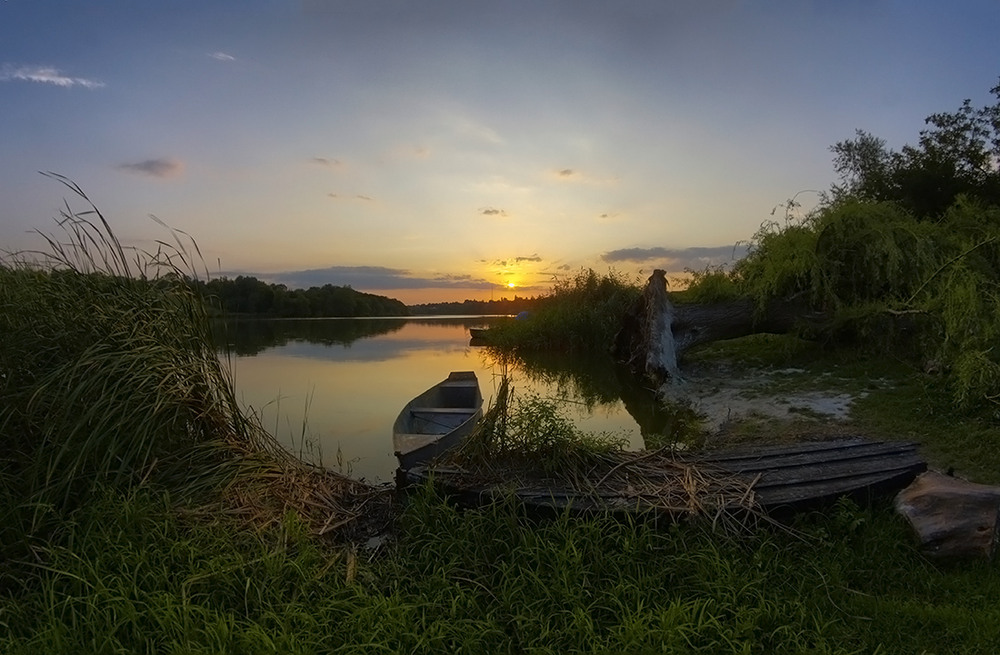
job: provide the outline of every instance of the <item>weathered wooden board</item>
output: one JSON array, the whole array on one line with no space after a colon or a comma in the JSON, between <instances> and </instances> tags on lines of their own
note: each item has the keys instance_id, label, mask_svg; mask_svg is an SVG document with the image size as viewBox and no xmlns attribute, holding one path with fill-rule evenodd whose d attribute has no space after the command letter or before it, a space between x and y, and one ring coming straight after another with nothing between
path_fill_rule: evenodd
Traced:
<instances>
[{"instance_id":1,"label":"weathered wooden board","mask_svg":"<svg viewBox=\"0 0 1000 655\"><path fill-rule=\"evenodd\" d=\"M913 443L868 441L861 437L841 440L761 447L685 456L683 462L714 468L752 482L758 508L775 516L822 506L846 495L862 501L880 496L889 496L906 487L926 466ZM420 467L407 472L408 483L423 483L432 478L438 486L464 504L482 504L500 496L513 494L524 504L535 508L562 509L569 507L582 512L598 510L637 511L649 508L641 496L627 496L602 492L581 494L560 486L493 484L470 484L467 472L445 467ZM685 508L677 508L676 515L685 514Z\"/></svg>"},{"instance_id":2,"label":"weathered wooden board","mask_svg":"<svg viewBox=\"0 0 1000 655\"><path fill-rule=\"evenodd\" d=\"M870 441L862 438L850 438L833 441L812 442L783 446L772 446L704 455L701 460L735 474L755 478L754 490L761 507L772 514L820 506L846 495L862 500L899 491L927 468L914 443Z\"/></svg>"}]
</instances>

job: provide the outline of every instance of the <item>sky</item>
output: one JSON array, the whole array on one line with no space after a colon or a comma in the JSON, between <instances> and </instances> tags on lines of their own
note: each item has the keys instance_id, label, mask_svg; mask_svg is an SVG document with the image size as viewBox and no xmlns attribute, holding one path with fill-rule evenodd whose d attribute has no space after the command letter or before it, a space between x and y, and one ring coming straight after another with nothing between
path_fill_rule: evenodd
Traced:
<instances>
[{"instance_id":1,"label":"sky","mask_svg":"<svg viewBox=\"0 0 1000 655\"><path fill-rule=\"evenodd\" d=\"M34 230L54 234L60 210L87 208L46 171L63 175L79 185L125 243L148 250L174 238L161 222L197 241L201 275L251 275L294 288L333 283L414 303L536 295L586 267L642 279L657 267L674 274L729 262L763 222L784 215L780 205L793 196L807 210L835 180L829 147L862 129L884 139L892 149L917 141L927 115L957 109L965 97L986 105L1000 75L1000 3L996 0L758 0L424 0L0 0L0 249L10 252L44 245Z\"/></svg>"}]
</instances>

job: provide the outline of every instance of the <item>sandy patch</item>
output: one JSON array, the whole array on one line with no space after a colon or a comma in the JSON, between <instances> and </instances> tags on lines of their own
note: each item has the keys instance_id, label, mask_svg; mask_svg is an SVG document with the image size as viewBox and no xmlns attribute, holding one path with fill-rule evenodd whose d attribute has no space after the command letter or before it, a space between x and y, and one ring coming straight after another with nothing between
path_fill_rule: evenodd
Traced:
<instances>
[{"instance_id":1,"label":"sandy patch","mask_svg":"<svg viewBox=\"0 0 1000 655\"><path fill-rule=\"evenodd\" d=\"M704 417L708 431L717 432L728 422L756 416L780 419L813 418L828 421L841 421L849 419L851 407L857 396L843 392L811 390L796 392L774 390L775 383L792 379L804 372L800 369L744 369L718 365L687 369L683 380L665 384L659 391L665 399L687 404Z\"/></svg>"}]
</instances>

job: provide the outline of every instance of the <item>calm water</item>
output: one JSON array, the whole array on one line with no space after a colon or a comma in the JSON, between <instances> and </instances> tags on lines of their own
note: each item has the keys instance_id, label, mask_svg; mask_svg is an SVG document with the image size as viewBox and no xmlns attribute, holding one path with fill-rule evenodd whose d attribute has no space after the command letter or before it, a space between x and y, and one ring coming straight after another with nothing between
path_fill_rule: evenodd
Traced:
<instances>
[{"instance_id":1,"label":"calm water","mask_svg":"<svg viewBox=\"0 0 1000 655\"><path fill-rule=\"evenodd\" d=\"M397 464L392 452L391 426L407 401L456 370L475 370L488 406L495 392L500 368L484 348L470 346L469 327L485 326L497 318L444 318L406 319L244 320L227 325L225 336L231 351L237 391L243 402L262 415L264 423L284 443L307 459L373 482L391 481ZM669 431L670 417L662 415L650 391L644 390L603 355L591 358L552 356L518 362L510 372L516 397L531 392L557 401L563 412L586 431L624 433L635 450L644 447L644 437Z\"/></svg>"}]
</instances>

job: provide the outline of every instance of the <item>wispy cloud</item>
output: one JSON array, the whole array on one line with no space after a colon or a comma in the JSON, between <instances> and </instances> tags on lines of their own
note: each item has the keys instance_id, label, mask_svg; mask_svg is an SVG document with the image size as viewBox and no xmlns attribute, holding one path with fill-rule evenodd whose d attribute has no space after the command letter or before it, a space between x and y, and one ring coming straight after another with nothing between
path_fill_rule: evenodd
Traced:
<instances>
[{"instance_id":1,"label":"wispy cloud","mask_svg":"<svg viewBox=\"0 0 1000 655\"><path fill-rule=\"evenodd\" d=\"M747 255L747 247L742 245L713 247L694 247L683 249L671 249L662 247L640 248L629 248L610 251L602 254L601 259L606 262L613 263L629 262L642 264L655 263L674 270L685 269L703 269L709 266L717 266L733 262Z\"/></svg>"},{"instance_id":2,"label":"wispy cloud","mask_svg":"<svg viewBox=\"0 0 1000 655\"><path fill-rule=\"evenodd\" d=\"M229 62L236 61L236 57L227 53L221 51L217 51L208 54L209 57L218 61Z\"/></svg>"},{"instance_id":3,"label":"wispy cloud","mask_svg":"<svg viewBox=\"0 0 1000 655\"><path fill-rule=\"evenodd\" d=\"M502 209L491 207L486 207L484 208L480 208L478 211L481 215L486 216L507 217L507 212Z\"/></svg>"},{"instance_id":4,"label":"wispy cloud","mask_svg":"<svg viewBox=\"0 0 1000 655\"><path fill-rule=\"evenodd\" d=\"M347 196L332 192L327 194L327 197L333 199L342 201L357 200L368 202L375 202L374 198L370 196L362 194L356 194Z\"/></svg>"},{"instance_id":5,"label":"wispy cloud","mask_svg":"<svg viewBox=\"0 0 1000 655\"><path fill-rule=\"evenodd\" d=\"M604 178L595 176L579 170L571 168L564 168L562 169L553 169L548 171L547 175L550 179L554 179L559 182L566 183L594 185L611 185L619 183L619 178L615 177Z\"/></svg>"},{"instance_id":6,"label":"wispy cloud","mask_svg":"<svg viewBox=\"0 0 1000 655\"><path fill-rule=\"evenodd\" d=\"M505 268L517 265L526 262L538 263L544 260L536 253L529 256L518 256L506 259L484 260L480 260L481 263L490 264L494 266Z\"/></svg>"},{"instance_id":7,"label":"wispy cloud","mask_svg":"<svg viewBox=\"0 0 1000 655\"><path fill-rule=\"evenodd\" d=\"M125 163L115 167L122 171L144 175L157 178L168 178L180 176L184 171L184 163L180 161L170 158L156 158L133 163Z\"/></svg>"},{"instance_id":8,"label":"wispy cloud","mask_svg":"<svg viewBox=\"0 0 1000 655\"><path fill-rule=\"evenodd\" d=\"M90 89L100 88L106 85L102 82L88 78L72 77L64 74L56 68L47 66L24 66L16 67L5 63L0 69L0 81L23 81L54 85L61 87L82 87Z\"/></svg>"},{"instance_id":9,"label":"wispy cloud","mask_svg":"<svg viewBox=\"0 0 1000 655\"><path fill-rule=\"evenodd\" d=\"M341 169L345 167L344 163L338 159L319 156L309 158L308 163L324 167L336 169Z\"/></svg>"}]
</instances>

